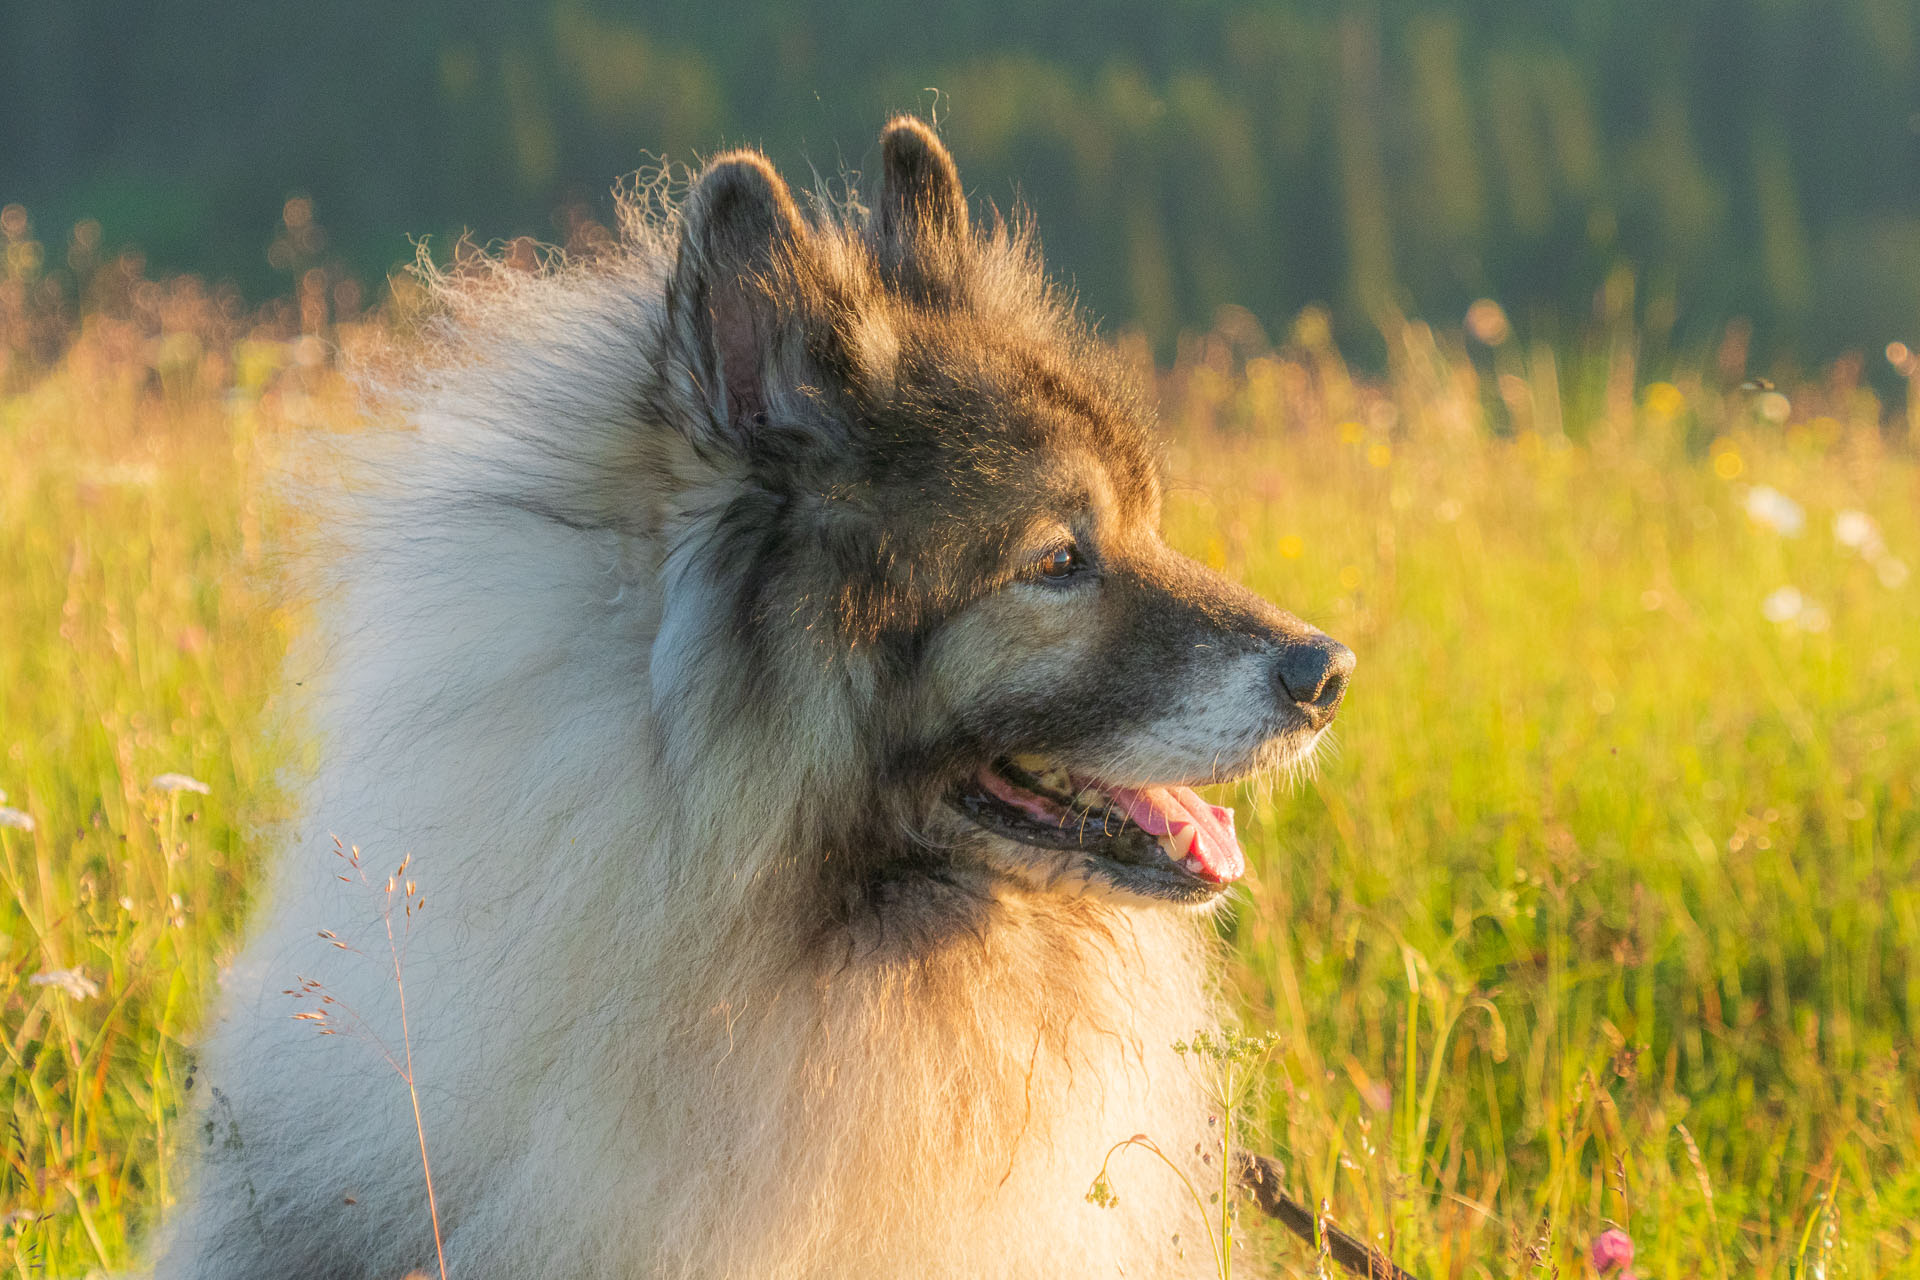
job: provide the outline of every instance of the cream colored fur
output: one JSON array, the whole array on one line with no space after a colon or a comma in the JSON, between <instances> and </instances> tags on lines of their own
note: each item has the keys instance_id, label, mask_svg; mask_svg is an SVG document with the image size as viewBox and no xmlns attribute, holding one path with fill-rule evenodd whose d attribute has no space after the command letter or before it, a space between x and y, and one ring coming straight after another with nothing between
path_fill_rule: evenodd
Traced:
<instances>
[{"instance_id":1,"label":"cream colored fur","mask_svg":"<svg viewBox=\"0 0 1920 1280\"><path fill-rule=\"evenodd\" d=\"M693 546L731 480L726 467L636 417L634 383L659 356L674 223L633 215L626 254L609 264L527 278L503 272L443 290L445 322L417 372L389 390L402 423L361 440L316 508L334 544L319 634L294 669L322 755L202 1060L191 1195L165 1231L157 1274L187 1280L386 1278L433 1267L427 1205L407 1090L364 1033L319 1037L282 990L313 977L398 1053L398 1006L375 894L340 880L333 836L361 848L377 882L408 853L426 908L410 926L404 972L414 1061L452 1274L458 1280L698 1278L1176 1277L1209 1274L1194 1209L1156 1162L1130 1151L1116 1163L1120 1207L1102 1211L1083 1198L1110 1144L1142 1131L1181 1154L1207 1133L1203 1091L1169 1045L1213 1021L1205 920L1176 908L995 885L980 929L936 938L856 924L826 947L812 873L783 836L841 796L863 713L859 664L747 722L710 711L740 675Z\"/></svg>"}]
</instances>

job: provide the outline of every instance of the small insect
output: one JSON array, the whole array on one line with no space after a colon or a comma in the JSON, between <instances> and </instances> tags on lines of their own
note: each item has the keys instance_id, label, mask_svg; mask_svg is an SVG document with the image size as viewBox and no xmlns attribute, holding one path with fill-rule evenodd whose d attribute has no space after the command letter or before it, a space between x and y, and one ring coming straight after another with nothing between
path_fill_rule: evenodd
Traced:
<instances>
[{"instance_id":1,"label":"small insect","mask_svg":"<svg viewBox=\"0 0 1920 1280\"><path fill-rule=\"evenodd\" d=\"M1771 392L1775 390L1775 384L1769 379L1762 377L1752 377L1742 382L1738 389L1743 392L1752 393Z\"/></svg>"}]
</instances>

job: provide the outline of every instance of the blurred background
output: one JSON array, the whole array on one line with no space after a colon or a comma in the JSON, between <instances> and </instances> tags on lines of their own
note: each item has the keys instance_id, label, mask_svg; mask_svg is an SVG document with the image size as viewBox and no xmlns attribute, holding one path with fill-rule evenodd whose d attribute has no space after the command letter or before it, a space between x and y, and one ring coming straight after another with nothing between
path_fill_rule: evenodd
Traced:
<instances>
[{"instance_id":1,"label":"blurred background","mask_svg":"<svg viewBox=\"0 0 1920 1280\"><path fill-rule=\"evenodd\" d=\"M1920 8L1906 0L1287 0L1258 4L1195 0L989 1L919 10L861 0L732 0L665 6L598 0L349 0L323 5L15 0L0 5L0 201L23 205L45 240L92 219L106 249L138 245L158 272L192 271L234 281L251 298L287 292L302 244L271 248L289 197L307 197L316 228L304 244L374 286L426 235L443 255L462 230L483 242L522 235L563 245L586 220L607 221L612 182L657 158L686 163L726 145L761 145L794 177L868 168L879 123L895 109L938 115L976 198L1036 211L1050 262L1112 326L1141 329L1165 355L1172 337L1235 302L1269 327L1314 302L1330 305L1339 337L1364 355L1384 312L1456 320L1475 297L1499 297L1523 334L1580 323L1608 282L1627 280L1643 339L1653 346L1714 340L1729 318L1749 320L1756 359L1806 365L1920 336Z\"/></svg>"}]
</instances>

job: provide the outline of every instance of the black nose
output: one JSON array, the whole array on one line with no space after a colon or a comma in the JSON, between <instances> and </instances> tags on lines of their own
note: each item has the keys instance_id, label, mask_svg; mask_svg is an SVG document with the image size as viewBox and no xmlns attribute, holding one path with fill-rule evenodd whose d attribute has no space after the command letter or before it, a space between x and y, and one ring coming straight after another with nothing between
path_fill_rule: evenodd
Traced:
<instances>
[{"instance_id":1,"label":"black nose","mask_svg":"<svg viewBox=\"0 0 1920 1280\"><path fill-rule=\"evenodd\" d=\"M1324 635L1316 633L1309 638L1289 642L1279 653L1276 664L1277 681L1285 695L1299 707L1313 727L1319 728L1331 721L1343 696L1355 664L1355 657L1349 649Z\"/></svg>"}]
</instances>

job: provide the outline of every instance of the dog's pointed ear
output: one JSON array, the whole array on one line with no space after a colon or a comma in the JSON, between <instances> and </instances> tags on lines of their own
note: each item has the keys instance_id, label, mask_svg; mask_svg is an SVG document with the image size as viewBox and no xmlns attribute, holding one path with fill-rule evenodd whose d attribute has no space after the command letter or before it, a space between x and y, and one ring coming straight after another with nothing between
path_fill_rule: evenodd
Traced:
<instances>
[{"instance_id":1,"label":"dog's pointed ear","mask_svg":"<svg viewBox=\"0 0 1920 1280\"><path fill-rule=\"evenodd\" d=\"M963 188L953 158L929 126L911 115L901 115L890 122L881 134L882 172L876 208L882 236L912 242L965 238L968 227L968 216Z\"/></svg>"},{"instance_id":2,"label":"dog's pointed ear","mask_svg":"<svg viewBox=\"0 0 1920 1280\"><path fill-rule=\"evenodd\" d=\"M693 382L691 389L727 442L741 443L767 411L772 390L769 381L780 323L776 279L805 248L807 230L789 189L762 154L736 150L714 158L699 176L682 208L679 253L666 298L670 342Z\"/></svg>"}]
</instances>

